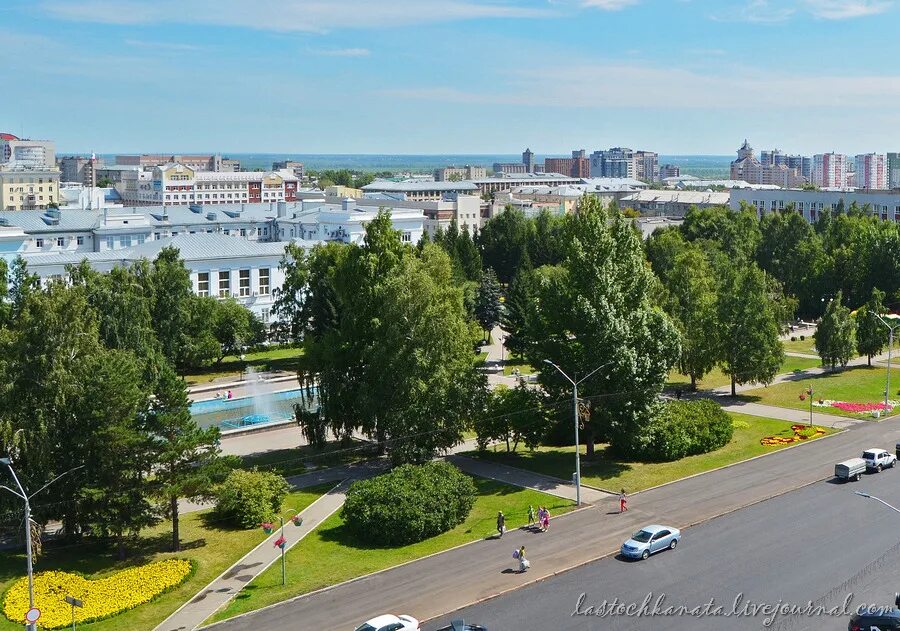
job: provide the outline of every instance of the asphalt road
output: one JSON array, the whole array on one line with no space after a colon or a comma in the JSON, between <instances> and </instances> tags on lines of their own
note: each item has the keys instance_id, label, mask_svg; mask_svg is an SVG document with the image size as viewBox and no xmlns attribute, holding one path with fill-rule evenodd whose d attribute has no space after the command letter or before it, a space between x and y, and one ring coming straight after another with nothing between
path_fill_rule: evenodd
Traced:
<instances>
[{"instance_id":1,"label":"asphalt road","mask_svg":"<svg viewBox=\"0 0 900 631\"><path fill-rule=\"evenodd\" d=\"M802 501L769 499L832 476L834 463L859 454L863 449L875 446L891 448L900 436L900 419L857 425L843 433L631 496L628 513L617 515L614 500L553 520L549 533L509 532L501 541L485 540L215 625L216 630L307 628L321 631L351 629L370 616L385 612L406 613L425 620L502 593L605 556L618 549L624 537L645 523L663 522L683 529L766 500L804 506ZM760 573L765 567L754 563L768 547L782 545L793 553L807 548L826 558L835 552L804 532L818 521L837 521L843 533L839 547L869 546L860 511L881 523L900 525L900 515L853 496L859 503L839 514L826 505L787 516L769 508L763 520L767 525L766 535L752 538L752 547L738 541L721 556L704 552L703 537L691 535L684 548L670 556L680 559L694 555L701 563L699 572L690 578L691 584L704 581L705 571L718 578L710 584L727 584L721 575ZM525 544L533 567L526 575L507 573L513 565L511 550ZM783 578L785 588L813 572L791 560L786 566L774 564L801 578ZM821 484L810 492L841 491L833 496L847 495L847 488ZM647 572L643 567L612 565L616 571ZM884 473L884 481L894 479L900 489L900 470ZM648 569L672 562L664 556L654 558ZM580 629L609 628L584 620ZM513 628L529 631L542 627L529 624ZM537 602L545 602L538 592L528 591ZM882 549L885 542L877 542L869 552ZM564 607L567 614L574 606L574 601ZM856 570L850 566L841 576ZM867 478L858 488L871 484ZM669 620L659 628L669 629Z\"/></svg>"},{"instance_id":2,"label":"asphalt road","mask_svg":"<svg viewBox=\"0 0 900 631\"><path fill-rule=\"evenodd\" d=\"M486 626L492 631L663 629L670 631L706 629L846 629L848 616L777 616L768 628L765 614L732 617L681 615L660 616L588 615L592 604L596 613L604 602L642 605L649 598L647 612L653 612L657 599L664 598L658 612L669 606L704 607L711 599L727 613L731 612L738 596L743 595L738 611L747 603L776 605L780 602L805 606L808 602L841 609L847 597L852 595L851 609L862 603L893 604L894 592L900 590L900 515L877 502L854 495L854 489L869 492L900 506L900 469L866 476L858 483L836 484L826 480L685 530L681 544L675 551L664 551L645 561L628 561L617 556L607 558L424 624L423 631L431 631L457 617Z\"/></svg>"}]
</instances>

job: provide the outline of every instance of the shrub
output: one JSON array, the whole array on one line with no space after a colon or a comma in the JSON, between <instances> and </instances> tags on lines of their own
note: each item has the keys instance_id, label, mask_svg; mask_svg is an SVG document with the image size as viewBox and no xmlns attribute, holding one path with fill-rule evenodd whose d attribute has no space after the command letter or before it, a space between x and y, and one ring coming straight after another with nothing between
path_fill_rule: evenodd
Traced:
<instances>
[{"instance_id":1,"label":"shrub","mask_svg":"<svg viewBox=\"0 0 900 631\"><path fill-rule=\"evenodd\" d=\"M803 341L805 340L805 335L800 335L800 340Z\"/></svg>"},{"instance_id":2,"label":"shrub","mask_svg":"<svg viewBox=\"0 0 900 631\"><path fill-rule=\"evenodd\" d=\"M732 423L734 429L750 429L750 423L746 421L735 419Z\"/></svg>"},{"instance_id":3,"label":"shrub","mask_svg":"<svg viewBox=\"0 0 900 631\"><path fill-rule=\"evenodd\" d=\"M644 457L650 460L673 461L687 456L706 453L722 447L731 440L735 426L728 414L715 402L707 400L677 401L667 403L663 411L654 418L649 427Z\"/></svg>"},{"instance_id":4,"label":"shrub","mask_svg":"<svg viewBox=\"0 0 900 631\"><path fill-rule=\"evenodd\" d=\"M261 523L274 520L281 508L282 503L290 488L288 484L282 476L272 472L259 471L233 470L217 490L215 510L219 517L247 529L256 527Z\"/></svg>"},{"instance_id":5,"label":"shrub","mask_svg":"<svg viewBox=\"0 0 900 631\"><path fill-rule=\"evenodd\" d=\"M360 542L384 546L396 546L414 543L447 531L463 522L469 513L475 501L476 488L471 478L449 463L437 461L419 465L403 465L386 474L356 482L350 487L341 515L351 535Z\"/></svg>"},{"instance_id":6,"label":"shrub","mask_svg":"<svg viewBox=\"0 0 900 631\"><path fill-rule=\"evenodd\" d=\"M790 339L791 342L796 342L797 340L796 336L791 336Z\"/></svg>"}]
</instances>

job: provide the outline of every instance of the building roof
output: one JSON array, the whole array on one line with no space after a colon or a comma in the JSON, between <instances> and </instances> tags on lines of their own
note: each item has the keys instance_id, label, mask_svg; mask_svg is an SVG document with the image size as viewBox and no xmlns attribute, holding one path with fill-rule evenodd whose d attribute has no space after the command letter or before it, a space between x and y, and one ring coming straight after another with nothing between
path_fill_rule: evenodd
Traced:
<instances>
[{"instance_id":1,"label":"building roof","mask_svg":"<svg viewBox=\"0 0 900 631\"><path fill-rule=\"evenodd\" d=\"M409 181L397 182L385 180L376 180L369 184L362 187L362 190L368 192L412 192L435 191L444 191L448 192L457 191L469 191L478 190L474 181L442 182L435 182Z\"/></svg>"},{"instance_id":2,"label":"building roof","mask_svg":"<svg viewBox=\"0 0 900 631\"><path fill-rule=\"evenodd\" d=\"M622 198L623 203L631 202L646 203L657 203L664 204L668 203L689 204L728 205L730 200L730 192L722 192L690 191L668 190L644 190Z\"/></svg>"},{"instance_id":3,"label":"building roof","mask_svg":"<svg viewBox=\"0 0 900 631\"><path fill-rule=\"evenodd\" d=\"M0 132L0 140L18 140L20 139L16 136L12 134L8 133Z\"/></svg>"}]
</instances>

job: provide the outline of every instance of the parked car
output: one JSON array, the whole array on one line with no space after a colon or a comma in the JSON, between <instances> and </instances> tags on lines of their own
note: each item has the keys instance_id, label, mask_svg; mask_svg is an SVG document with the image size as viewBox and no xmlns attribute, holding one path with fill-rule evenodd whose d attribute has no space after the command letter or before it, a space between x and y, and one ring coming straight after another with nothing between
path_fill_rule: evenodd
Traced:
<instances>
[{"instance_id":1,"label":"parked car","mask_svg":"<svg viewBox=\"0 0 900 631\"><path fill-rule=\"evenodd\" d=\"M900 609L894 608L888 606L884 607L873 606L868 608L863 609L852 615L851 619L848 625L848 631L870 631L874 629L881 631L900 630ZM895 604L900 608L900 594L895 595Z\"/></svg>"},{"instance_id":2,"label":"parked car","mask_svg":"<svg viewBox=\"0 0 900 631\"><path fill-rule=\"evenodd\" d=\"M457 620L453 620L449 626L442 627L436 631L487 631L487 628L481 625L465 623L461 618Z\"/></svg>"},{"instance_id":3,"label":"parked car","mask_svg":"<svg viewBox=\"0 0 900 631\"><path fill-rule=\"evenodd\" d=\"M835 476L843 481L847 481L851 480L858 481L860 477L867 469L867 465L865 460L861 458L854 458L835 464Z\"/></svg>"},{"instance_id":4,"label":"parked car","mask_svg":"<svg viewBox=\"0 0 900 631\"><path fill-rule=\"evenodd\" d=\"M655 524L649 525L634 533L631 538L624 542L621 548L621 554L626 557L646 560L650 555L665 549L675 549L681 538L681 533L677 528Z\"/></svg>"},{"instance_id":5,"label":"parked car","mask_svg":"<svg viewBox=\"0 0 900 631\"><path fill-rule=\"evenodd\" d=\"M412 617L407 615L398 616L390 614L385 614L374 617L356 628L356 631L419 631L419 621Z\"/></svg>"},{"instance_id":6,"label":"parked car","mask_svg":"<svg viewBox=\"0 0 900 631\"><path fill-rule=\"evenodd\" d=\"M883 449L877 448L871 448L863 452L862 457L866 462L867 469L880 472L884 468L893 467L897 460L896 456Z\"/></svg>"}]
</instances>

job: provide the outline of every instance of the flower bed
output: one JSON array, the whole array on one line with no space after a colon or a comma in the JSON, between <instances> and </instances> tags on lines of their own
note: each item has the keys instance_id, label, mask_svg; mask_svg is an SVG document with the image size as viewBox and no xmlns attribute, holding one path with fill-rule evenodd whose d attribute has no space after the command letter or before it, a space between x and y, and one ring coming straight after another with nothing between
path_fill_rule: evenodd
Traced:
<instances>
[{"instance_id":1,"label":"flower bed","mask_svg":"<svg viewBox=\"0 0 900 631\"><path fill-rule=\"evenodd\" d=\"M63 628L71 625L71 607L64 600L67 595L83 600L84 607L75 609L76 622L84 623L110 617L150 601L157 596L177 586L189 577L192 571L191 561L183 559L169 559L135 567L95 580L90 580L76 574L59 571L40 572L34 576L35 605L41 611L40 626L47 629ZM11 621L23 624L29 607L28 584L26 576L12 584L3 600L3 613Z\"/></svg>"},{"instance_id":2,"label":"flower bed","mask_svg":"<svg viewBox=\"0 0 900 631\"><path fill-rule=\"evenodd\" d=\"M760 442L763 445L781 445L799 442L824 435L826 432L823 428L797 424L790 426L793 432L793 436L784 437L774 436L768 436L761 439Z\"/></svg>"},{"instance_id":3,"label":"flower bed","mask_svg":"<svg viewBox=\"0 0 900 631\"><path fill-rule=\"evenodd\" d=\"M820 399L818 402L812 403L816 407L832 407L847 412L857 414L873 414L891 410L897 405L896 401L889 400L886 407L884 402L870 403L858 403Z\"/></svg>"}]
</instances>

